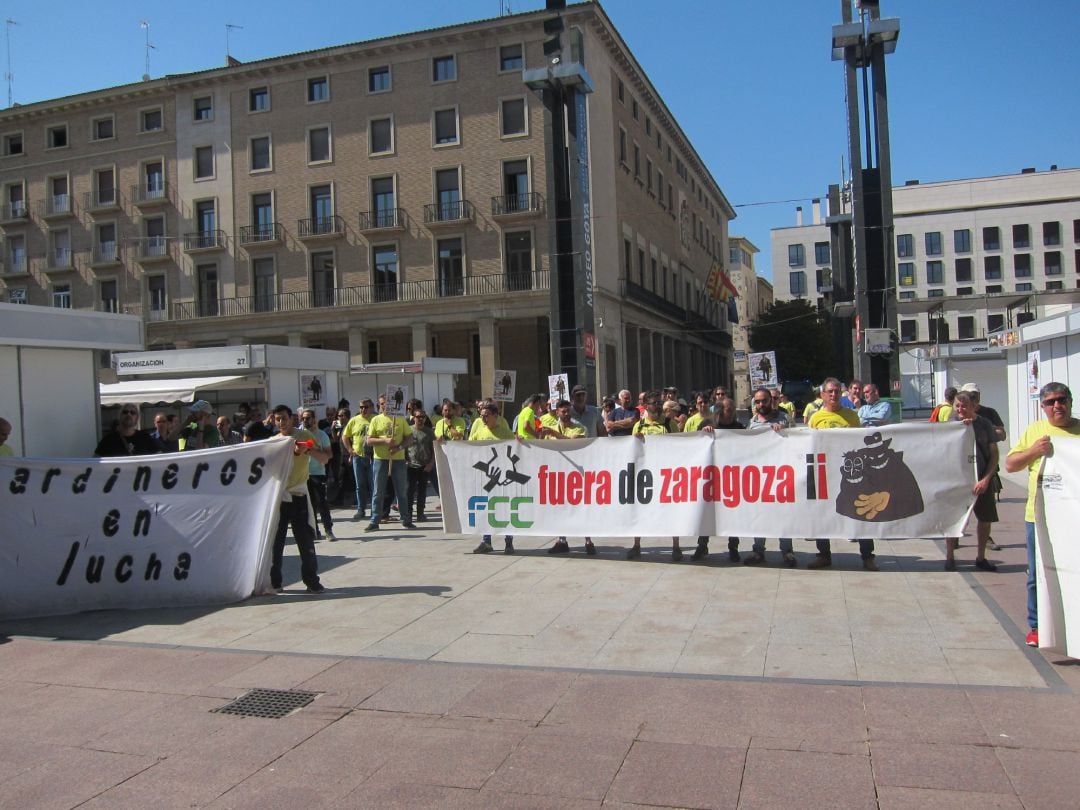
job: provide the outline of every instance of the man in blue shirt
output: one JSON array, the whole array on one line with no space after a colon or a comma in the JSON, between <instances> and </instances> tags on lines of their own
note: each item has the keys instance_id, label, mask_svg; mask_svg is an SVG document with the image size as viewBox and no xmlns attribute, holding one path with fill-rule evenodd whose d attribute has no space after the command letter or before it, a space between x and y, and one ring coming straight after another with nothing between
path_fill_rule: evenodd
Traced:
<instances>
[{"instance_id":1,"label":"man in blue shirt","mask_svg":"<svg viewBox=\"0 0 1080 810\"><path fill-rule=\"evenodd\" d=\"M880 399L877 386L872 383L866 383L862 390L865 404L858 408L858 415L862 426L867 427L883 425L890 422L892 411L890 403Z\"/></svg>"},{"instance_id":2,"label":"man in blue shirt","mask_svg":"<svg viewBox=\"0 0 1080 810\"><path fill-rule=\"evenodd\" d=\"M607 414L604 424L609 436L628 436L632 434L633 426L639 417L637 409L632 407L631 400L632 395L629 390L624 389L619 392L616 407Z\"/></svg>"}]
</instances>

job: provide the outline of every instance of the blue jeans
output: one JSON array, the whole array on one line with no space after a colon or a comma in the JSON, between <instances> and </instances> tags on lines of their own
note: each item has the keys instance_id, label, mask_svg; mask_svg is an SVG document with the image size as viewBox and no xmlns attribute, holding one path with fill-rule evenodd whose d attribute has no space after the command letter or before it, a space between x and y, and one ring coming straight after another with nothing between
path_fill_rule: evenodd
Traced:
<instances>
[{"instance_id":1,"label":"blue jeans","mask_svg":"<svg viewBox=\"0 0 1080 810\"><path fill-rule=\"evenodd\" d=\"M779 548L782 553L786 553L793 552L793 542L791 538L779 538ZM764 555L765 551L765 537L755 537L753 541L753 552Z\"/></svg>"},{"instance_id":2,"label":"blue jeans","mask_svg":"<svg viewBox=\"0 0 1080 810\"><path fill-rule=\"evenodd\" d=\"M407 467L404 459L394 461L375 458L372 467L374 483L374 490L371 505L371 525L378 526L386 490L388 475L392 480L399 511L402 521L411 523L408 506L404 501L404 495L407 491Z\"/></svg>"},{"instance_id":3,"label":"blue jeans","mask_svg":"<svg viewBox=\"0 0 1080 810\"><path fill-rule=\"evenodd\" d=\"M1026 534L1027 562L1027 604L1028 624L1031 629L1037 629L1038 625L1036 583L1035 523L1031 522L1025 522Z\"/></svg>"},{"instance_id":4,"label":"blue jeans","mask_svg":"<svg viewBox=\"0 0 1080 810\"><path fill-rule=\"evenodd\" d=\"M352 457L353 476L355 483L355 494L358 512L363 512L365 504L370 502L372 483L372 460L359 455Z\"/></svg>"}]
</instances>

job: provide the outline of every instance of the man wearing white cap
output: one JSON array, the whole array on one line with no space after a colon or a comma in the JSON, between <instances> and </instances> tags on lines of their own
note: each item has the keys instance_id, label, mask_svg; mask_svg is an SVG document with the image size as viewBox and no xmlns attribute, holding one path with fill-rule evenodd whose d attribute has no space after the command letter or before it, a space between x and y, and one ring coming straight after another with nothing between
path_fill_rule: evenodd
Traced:
<instances>
[{"instance_id":1,"label":"man wearing white cap","mask_svg":"<svg viewBox=\"0 0 1080 810\"><path fill-rule=\"evenodd\" d=\"M203 400L199 400L190 405L189 416L179 435L179 447L180 451L202 449L210 447L216 447L222 445L222 440L212 419L213 409L209 402Z\"/></svg>"}]
</instances>

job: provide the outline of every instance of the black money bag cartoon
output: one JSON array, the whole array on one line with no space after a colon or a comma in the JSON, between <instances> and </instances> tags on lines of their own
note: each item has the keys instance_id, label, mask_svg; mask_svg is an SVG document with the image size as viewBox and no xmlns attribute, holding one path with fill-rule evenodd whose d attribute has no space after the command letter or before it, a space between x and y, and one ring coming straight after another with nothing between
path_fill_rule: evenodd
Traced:
<instances>
[{"instance_id":1,"label":"black money bag cartoon","mask_svg":"<svg viewBox=\"0 0 1080 810\"><path fill-rule=\"evenodd\" d=\"M849 518L869 522L886 522L909 517L921 513L924 507L922 495L914 475L903 461L903 453L890 449L892 439L883 440L879 431L864 437L865 447L845 453L843 458L841 487L836 500L836 512Z\"/></svg>"}]
</instances>

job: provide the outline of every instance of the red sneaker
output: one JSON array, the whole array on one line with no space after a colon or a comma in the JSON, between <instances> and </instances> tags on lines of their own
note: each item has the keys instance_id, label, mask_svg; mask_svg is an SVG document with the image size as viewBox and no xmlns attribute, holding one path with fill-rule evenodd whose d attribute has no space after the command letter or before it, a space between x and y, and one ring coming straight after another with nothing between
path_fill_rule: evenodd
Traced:
<instances>
[{"instance_id":1,"label":"red sneaker","mask_svg":"<svg viewBox=\"0 0 1080 810\"><path fill-rule=\"evenodd\" d=\"M1027 646L1038 647L1039 643L1038 634L1038 628L1034 628L1029 631L1026 637L1026 642Z\"/></svg>"}]
</instances>

